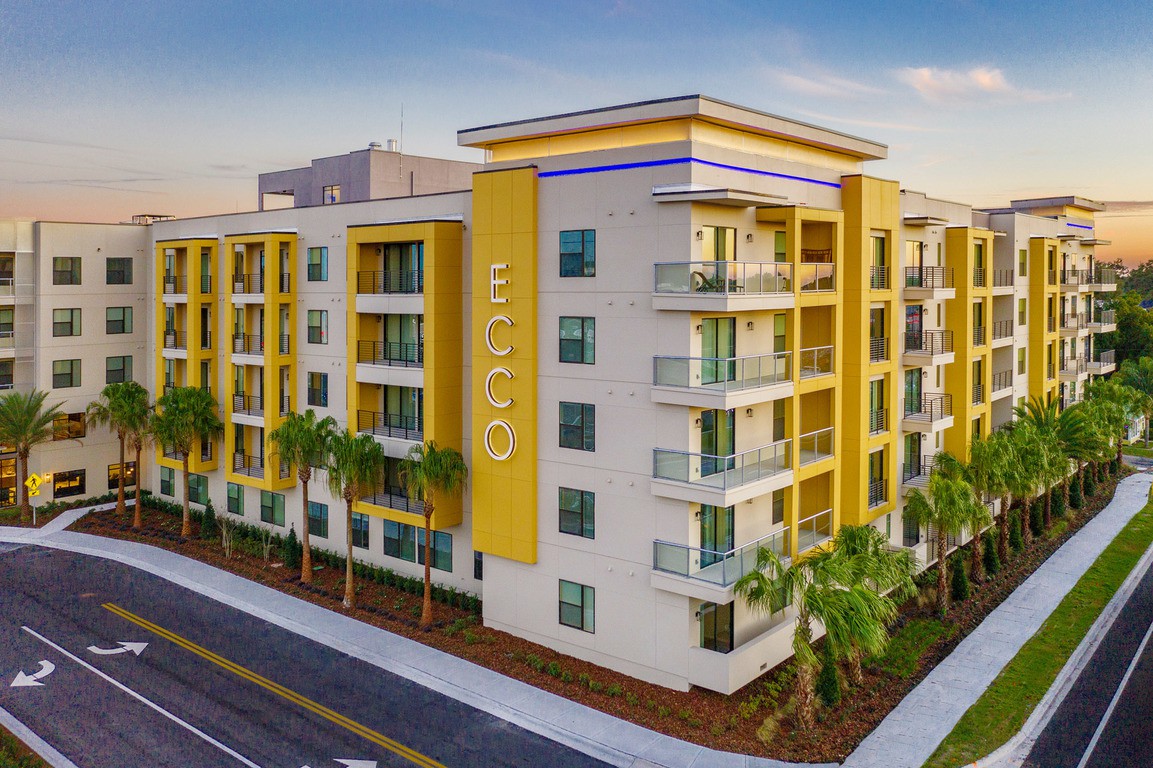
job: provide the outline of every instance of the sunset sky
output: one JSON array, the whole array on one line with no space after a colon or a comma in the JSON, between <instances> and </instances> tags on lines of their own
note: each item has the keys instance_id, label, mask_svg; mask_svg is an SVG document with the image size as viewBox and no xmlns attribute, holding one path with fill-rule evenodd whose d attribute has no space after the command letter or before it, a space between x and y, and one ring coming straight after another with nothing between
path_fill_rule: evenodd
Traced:
<instances>
[{"instance_id":1,"label":"sunset sky","mask_svg":"<svg viewBox=\"0 0 1153 768\"><path fill-rule=\"evenodd\" d=\"M1109 203L1097 234L1115 242L1098 255L1137 262L1153 256L1153 2L1057 3L970 1L799 3L614 0L567 3L483 2L169 2L5 0L0 12L0 216L117 222L137 213L195 215L256 208L256 175L398 137L405 153L480 160L477 152L456 147L456 130L497 122L653 98L700 93L888 143L891 159L866 165L866 171L938 197L990 206L1025 197L1074 194Z\"/></svg>"}]
</instances>

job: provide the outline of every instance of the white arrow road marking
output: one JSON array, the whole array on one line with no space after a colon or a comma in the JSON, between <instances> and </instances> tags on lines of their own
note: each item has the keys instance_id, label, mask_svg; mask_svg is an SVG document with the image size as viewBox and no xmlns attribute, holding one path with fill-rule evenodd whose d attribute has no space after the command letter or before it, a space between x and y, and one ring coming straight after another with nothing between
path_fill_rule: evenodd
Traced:
<instances>
[{"instance_id":1,"label":"white arrow road marking","mask_svg":"<svg viewBox=\"0 0 1153 768\"><path fill-rule=\"evenodd\" d=\"M118 648L110 649L105 649L94 646L90 646L86 649L92 653L100 655L113 655L127 652L131 652L138 656L147 647L148 643L136 642L120 642Z\"/></svg>"},{"instance_id":2,"label":"white arrow road marking","mask_svg":"<svg viewBox=\"0 0 1153 768\"><path fill-rule=\"evenodd\" d=\"M17 676L9 687L43 686L44 684L38 680L51 674L55 669L55 665L47 660L43 660L38 663L40 668L35 674L27 675L22 671L18 672Z\"/></svg>"},{"instance_id":3,"label":"white arrow road marking","mask_svg":"<svg viewBox=\"0 0 1153 768\"><path fill-rule=\"evenodd\" d=\"M249 768L262 768L227 746L136 692L55 643L26 626L21 626L23 630L43 642L68 658L74 661L160 714L178 724L224 752L235 758Z\"/></svg>"},{"instance_id":4,"label":"white arrow road marking","mask_svg":"<svg viewBox=\"0 0 1153 768\"><path fill-rule=\"evenodd\" d=\"M345 768L377 768L378 764L377 761L365 760L334 759L334 762L341 763L347 767Z\"/></svg>"}]
</instances>

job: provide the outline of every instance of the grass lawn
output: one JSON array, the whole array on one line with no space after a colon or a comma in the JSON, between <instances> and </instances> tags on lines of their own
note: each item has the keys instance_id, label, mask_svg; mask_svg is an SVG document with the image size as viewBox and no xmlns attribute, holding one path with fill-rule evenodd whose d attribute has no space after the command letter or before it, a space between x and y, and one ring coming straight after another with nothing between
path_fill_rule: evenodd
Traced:
<instances>
[{"instance_id":1,"label":"grass lawn","mask_svg":"<svg viewBox=\"0 0 1153 768\"><path fill-rule=\"evenodd\" d=\"M865 664L889 673L901 678L906 679L917 671L919 661L925 650L943 637L951 637L958 631L958 627L935 619L917 618L909 621L893 634L882 655L878 657L869 657L864 660Z\"/></svg>"},{"instance_id":2,"label":"grass lawn","mask_svg":"<svg viewBox=\"0 0 1153 768\"><path fill-rule=\"evenodd\" d=\"M31 751L13 735L4 729L0 727L0 768L48 768L47 764Z\"/></svg>"},{"instance_id":3,"label":"grass lawn","mask_svg":"<svg viewBox=\"0 0 1153 768\"><path fill-rule=\"evenodd\" d=\"M1148 458L1153 458L1153 448L1145 448L1139 445L1125 445L1123 448L1123 454Z\"/></svg>"},{"instance_id":4,"label":"grass lawn","mask_svg":"<svg viewBox=\"0 0 1153 768\"><path fill-rule=\"evenodd\" d=\"M1091 566L1034 636L1030 638L979 699L966 713L922 768L951 768L972 763L994 751L1018 732L1106 605L1153 541L1153 506L1152 502L1139 511Z\"/></svg>"}]
</instances>

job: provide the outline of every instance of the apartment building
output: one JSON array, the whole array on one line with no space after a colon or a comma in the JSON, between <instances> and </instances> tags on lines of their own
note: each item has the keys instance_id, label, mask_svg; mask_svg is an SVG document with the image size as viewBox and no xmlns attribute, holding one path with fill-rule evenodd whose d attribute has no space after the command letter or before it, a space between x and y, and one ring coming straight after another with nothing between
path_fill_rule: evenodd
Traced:
<instances>
[{"instance_id":1,"label":"apartment building","mask_svg":"<svg viewBox=\"0 0 1153 768\"><path fill-rule=\"evenodd\" d=\"M422 572L423 508L400 484L396 465L411 446L427 439L462 450L471 467L464 498L439 502L432 522L434 580L484 595L484 623L659 684L731 692L789 656L791 617L751 614L732 591L763 546L790 560L826 540L843 524L871 524L927 562L926 533L902 519L904 496L926 482L937 450L965 454L970 442L1012 418L1012 407L1034 394L1077 401L1089 377L1111 371L1110 351L1097 349L1094 334L1113 328L1096 295L1115 288L1115 275L1094 263L1093 202L1072 196L1013 202L1004 209L980 210L906 190L865 170L888 156L883 144L700 96L690 96L461 130L458 143L484 151L484 164L418 162L376 147L260 178L260 195L293 194L293 208L151 223L140 240L150 265L141 289L151 310L147 384L206 387L220 401L225 437L194 449L190 498L284 531L308 525L315 545L341 551L346 534L342 501L314 482L305 516L294 469L281 462L267 436L290 411L313 409L381 442L390 461L377 486L354 504L353 545L358 558L410 573ZM179 499L180 457L160 445L150 488Z\"/></svg>"}]
</instances>

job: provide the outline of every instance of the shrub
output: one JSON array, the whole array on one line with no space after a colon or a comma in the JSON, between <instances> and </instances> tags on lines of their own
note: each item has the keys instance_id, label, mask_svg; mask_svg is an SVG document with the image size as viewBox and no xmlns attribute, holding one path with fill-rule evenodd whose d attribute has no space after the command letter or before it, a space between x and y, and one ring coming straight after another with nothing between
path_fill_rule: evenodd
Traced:
<instances>
[{"instance_id":1,"label":"shrub","mask_svg":"<svg viewBox=\"0 0 1153 768\"><path fill-rule=\"evenodd\" d=\"M1069 506L1074 509L1080 509L1083 505L1083 501L1081 485L1077 477L1075 476L1070 480L1069 497Z\"/></svg>"},{"instance_id":2,"label":"shrub","mask_svg":"<svg viewBox=\"0 0 1153 768\"><path fill-rule=\"evenodd\" d=\"M611 697L620 697L623 693L623 688L619 684L613 683L608 686L605 690L606 694Z\"/></svg>"},{"instance_id":3,"label":"shrub","mask_svg":"<svg viewBox=\"0 0 1153 768\"><path fill-rule=\"evenodd\" d=\"M1087 501L1096 494L1096 484L1093 479L1091 472L1086 471L1083 478L1083 496L1085 501Z\"/></svg>"},{"instance_id":4,"label":"shrub","mask_svg":"<svg viewBox=\"0 0 1153 768\"><path fill-rule=\"evenodd\" d=\"M1051 515L1053 519L1060 519L1064 517L1066 513L1066 509L1063 490L1060 486L1050 490Z\"/></svg>"},{"instance_id":5,"label":"shrub","mask_svg":"<svg viewBox=\"0 0 1153 768\"><path fill-rule=\"evenodd\" d=\"M604 684L598 681L590 680L588 684L589 690L592 692L597 693L601 692L604 688Z\"/></svg>"},{"instance_id":6,"label":"shrub","mask_svg":"<svg viewBox=\"0 0 1153 768\"><path fill-rule=\"evenodd\" d=\"M1033 535L1037 537L1043 534L1045 529L1044 522L1044 518L1043 499L1038 499L1031 505L1029 524Z\"/></svg>"},{"instance_id":7,"label":"shrub","mask_svg":"<svg viewBox=\"0 0 1153 768\"><path fill-rule=\"evenodd\" d=\"M635 706L639 704L640 700L638 695L632 692L626 692L625 695L626 702L631 706Z\"/></svg>"},{"instance_id":8,"label":"shrub","mask_svg":"<svg viewBox=\"0 0 1153 768\"><path fill-rule=\"evenodd\" d=\"M840 682L835 661L830 655L825 655L815 685L817 694L822 702L827 707L832 707L839 703L841 699Z\"/></svg>"},{"instance_id":9,"label":"shrub","mask_svg":"<svg viewBox=\"0 0 1153 768\"><path fill-rule=\"evenodd\" d=\"M1021 517L1019 511L1010 514L1009 542L1010 548L1016 553L1020 553L1024 547L1021 526Z\"/></svg>"},{"instance_id":10,"label":"shrub","mask_svg":"<svg viewBox=\"0 0 1153 768\"><path fill-rule=\"evenodd\" d=\"M303 550L302 546L298 540L295 533L294 527L290 527L289 533L283 544L281 551L281 556L286 568L293 569L299 569L301 565Z\"/></svg>"},{"instance_id":11,"label":"shrub","mask_svg":"<svg viewBox=\"0 0 1153 768\"><path fill-rule=\"evenodd\" d=\"M547 664L544 671L549 675L555 678L559 678L562 671L560 665L555 660Z\"/></svg>"},{"instance_id":12,"label":"shrub","mask_svg":"<svg viewBox=\"0 0 1153 768\"><path fill-rule=\"evenodd\" d=\"M970 588L969 579L965 568L965 564L962 559L958 557L954 557L951 566L952 570L951 589L951 597L953 601L958 602L968 599L970 592Z\"/></svg>"},{"instance_id":13,"label":"shrub","mask_svg":"<svg viewBox=\"0 0 1153 768\"><path fill-rule=\"evenodd\" d=\"M545 663L542 659L534 654L528 654L525 658L526 663L533 669L538 672L544 671Z\"/></svg>"},{"instance_id":14,"label":"shrub","mask_svg":"<svg viewBox=\"0 0 1153 768\"><path fill-rule=\"evenodd\" d=\"M991 529L984 533L984 543L982 556L984 569L989 576L996 575L999 571L1001 566L997 549L997 541L993 530Z\"/></svg>"},{"instance_id":15,"label":"shrub","mask_svg":"<svg viewBox=\"0 0 1153 768\"><path fill-rule=\"evenodd\" d=\"M201 516L200 533L200 538L208 540L214 539L218 532L217 519L214 508L209 498L205 509Z\"/></svg>"},{"instance_id":16,"label":"shrub","mask_svg":"<svg viewBox=\"0 0 1153 768\"><path fill-rule=\"evenodd\" d=\"M1109 473L1111 477L1115 477L1119 474L1120 468L1120 464L1116 457L1115 457L1109 461Z\"/></svg>"}]
</instances>

